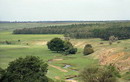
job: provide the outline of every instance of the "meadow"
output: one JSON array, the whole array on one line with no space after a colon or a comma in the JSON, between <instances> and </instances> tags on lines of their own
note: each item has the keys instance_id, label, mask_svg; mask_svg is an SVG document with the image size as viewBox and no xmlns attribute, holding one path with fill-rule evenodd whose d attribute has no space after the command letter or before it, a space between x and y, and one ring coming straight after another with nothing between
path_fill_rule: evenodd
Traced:
<instances>
[{"instance_id":1,"label":"meadow","mask_svg":"<svg viewBox=\"0 0 130 82\"><path fill-rule=\"evenodd\" d=\"M77 76L81 70L85 67L96 66L104 65L105 62L103 61L102 56L105 55L108 64L112 62L116 64L121 70L122 78L119 79L120 82L127 82L128 78L129 80L130 73L125 74L127 73L130 68L130 61L129 63L130 55L130 39L124 40L120 40L120 44L116 42L111 45L110 46L108 41L104 41L98 38L86 39L70 39L70 41L77 49L78 47L78 51L76 54L72 55L68 55L66 56L60 53L53 52L49 50L48 49L46 45L47 42L56 37L63 38L63 35L61 34L16 34L12 34L12 31L17 28L34 27L44 26L55 25L61 25L59 24L55 24L33 23L21 23L23 24L15 23L0 23L0 67L6 69L8 66L9 62L14 60L18 58L19 57L23 57L31 55L40 57L42 59L49 64L47 76L52 79L56 82L65 81L75 81L79 82L79 78L74 77ZM86 44L91 44L93 47L95 52L93 54L86 56L83 55L83 49L85 45ZM6 44L6 40L7 41L11 42L11 44ZM65 24L60 24L63 25Z\"/></svg>"}]
</instances>

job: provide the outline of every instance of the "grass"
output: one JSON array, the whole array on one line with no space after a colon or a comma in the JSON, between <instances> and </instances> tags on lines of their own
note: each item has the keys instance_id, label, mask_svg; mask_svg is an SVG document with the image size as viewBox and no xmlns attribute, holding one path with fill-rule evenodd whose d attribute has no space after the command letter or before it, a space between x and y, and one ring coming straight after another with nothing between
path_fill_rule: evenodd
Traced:
<instances>
[{"instance_id":1,"label":"grass","mask_svg":"<svg viewBox=\"0 0 130 82\"><path fill-rule=\"evenodd\" d=\"M57 61L50 63L56 66L58 66L62 68L63 69L68 70L67 74L59 70L49 66L49 73L48 71L47 76L55 80L55 77L58 76L63 80L69 75L76 75L79 73L75 71L72 71L71 69L67 69L63 68L63 66L65 63L70 64L72 64L72 66L71 68L80 70L81 69L86 66L88 66L92 64L96 64L96 61L98 60L95 60L90 57L83 56L82 51L82 49L77 49L79 50L77 54L75 55L73 55L65 56L60 53L50 52L52 51L48 50L46 45L40 45L32 44L35 42L48 41L53 38L56 37L63 37L63 35L32 35L22 35L24 34L19 35L15 35L10 32L1 32L0 35L1 35L0 38L0 67L4 68L4 69L8 67L9 62L10 62L16 59L16 58L23 57L31 55L40 57L42 59L46 62L50 59L54 59L61 58L64 60L62 61ZM13 44L8 45L5 43L2 42L6 41L6 40L11 42ZM26 43L30 44L28 45L24 44ZM17 41L20 40L20 42Z\"/></svg>"},{"instance_id":2,"label":"grass","mask_svg":"<svg viewBox=\"0 0 130 82\"><path fill-rule=\"evenodd\" d=\"M0 33L0 67L6 69L8 66L9 62L10 62L20 57L23 57L31 55L40 57L42 59L46 62L51 59L64 59L61 61L55 61L48 64L51 64L60 67L60 68L69 71L67 72L63 72L57 69L50 66L48 67L48 71L47 76L57 82L56 78L54 77L58 77L61 79L59 80L64 80L70 75L78 75L80 70L84 68L85 67L95 66L99 65L99 61L98 58L99 54L104 47L107 51L107 49L116 48L116 52L113 53L123 52L127 52L128 55L122 58L125 60L129 57L130 57L130 39L126 40L121 40L119 44L117 43L116 42L111 45L109 45L108 41L104 41L98 38L88 39L73 39L69 40L78 48L78 52L76 53L78 54L65 56L60 53L51 52L51 51L47 49L46 42L50 40L55 37L59 37L62 38L63 36L64 35L52 34L54 35L48 34L26 34L28 35L22 34L16 35L11 32L13 29L18 28L22 28L25 26L23 25L28 26L30 24L16 24L13 23L9 24L5 24L7 25L1 24L0 25L0 29L3 27L5 27L9 30L1 30ZM88 56L85 56L82 54L85 44L92 44L93 47L95 52L92 54ZM130 74L123 74L123 79L130 79L129 78ZM70 65L72 66L68 68L64 68L65 63L66 64ZM9 45L4 42L7 41L12 42ZM38 26L43 25L41 24L37 24ZM74 71L73 69L79 70L78 71ZM104 44L99 44L102 42ZM123 80L123 81L119 80L122 82L125 80ZM20 42L18 41L19 39L20 41ZM12 25L12 29L11 27ZM28 42L28 46L27 44Z\"/></svg>"},{"instance_id":3,"label":"grass","mask_svg":"<svg viewBox=\"0 0 130 82\"><path fill-rule=\"evenodd\" d=\"M0 23L0 32L5 31L13 31L15 29L27 28L40 27L52 26L57 25L68 25L78 23L76 22L70 23L72 22L68 23L62 22L64 23Z\"/></svg>"}]
</instances>

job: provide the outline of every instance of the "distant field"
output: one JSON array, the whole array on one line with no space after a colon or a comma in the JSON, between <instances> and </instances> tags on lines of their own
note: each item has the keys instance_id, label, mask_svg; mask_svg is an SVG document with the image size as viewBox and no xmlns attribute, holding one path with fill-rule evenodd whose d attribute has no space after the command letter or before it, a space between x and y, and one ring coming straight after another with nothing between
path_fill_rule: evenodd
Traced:
<instances>
[{"instance_id":1,"label":"distant field","mask_svg":"<svg viewBox=\"0 0 130 82\"><path fill-rule=\"evenodd\" d=\"M65 22L59 23L55 22L57 23L0 23L0 32L3 31L14 31L12 30L17 29L21 28L19 29L23 28L27 28L40 27L53 26L57 25L55 26L60 25L65 25L78 24L94 24L98 23L102 24L107 23L107 22ZM130 23L128 22L127 21L125 25L129 25ZM108 22L108 23L109 23L110 22ZM122 25L123 25L123 24L122 23Z\"/></svg>"},{"instance_id":2,"label":"distant field","mask_svg":"<svg viewBox=\"0 0 130 82\"><path fill-rule=\"evenodd\" d=\"M52 26L57 25L66 25L75 24L79 24L77 22L73 23L75 22L71 23L72 22L68 23L63 23L65 22L61 23L0 23L0 31L11 31L15 29L17 29L21 28L19 29L23 28L27 28L40 27Z\"/></svg>"},{"instance_id":3,"label":"distant field","mask_svg":"<svg viewBox=\"0 0 130 82\"><path fill-rule=\"evenodd\" d=\"M57 34L34 34L36 35L31 34L25 35L27 34L16 34L18 35L12 34L12 30L18 28L42 26L51 25L56 25L54 24L45 24L39 23L33 24L21 23L1 24L0 22L0 67L5 68L3 69L7 68L9 62L14 60L18 58L19 57L24 57L29 55L38 56L42 59L49 64L47 76L50 78L51 78L57 82L57 80L66 80L66 78L74 75L78 75L80 70L81 70L85 67L95 66L99 66L102 63L102 64L106 63L106 62L103 61L102 56L106 56L106 60L108 64L109 63L113 62L116 63L120 67L122 66L121 70L122 78L118 80L120 80L120 82L128 82L123 79L130 79L130 73L126 74L126 73L130 68L130 59L129 61L130 55L130 39L124 40L120 40L120 44L116 42L111 45L110 46L108 41L104 41L98 38L88 39L71 39L70 41L77 49L78 47L78 52L76 53L78 54L65 56L60 53L51 52L51 51L47 49L46 43L50 40L55 37L63 38L63 35ZM83 54L82 52L85 45L86 44L92 44L93 47L95 52L92 54L88 56L83 56ZM7 44L4 42L8 41L12 43L11 44ZM66 65L70 65L70 67L66 68L63 67ZM71 78L79 82L77 79L79 78ZM57 24L60 25L65 25L63 24ZM102 44L99 43L104 43Z\"/></svg>"}]
</instances>

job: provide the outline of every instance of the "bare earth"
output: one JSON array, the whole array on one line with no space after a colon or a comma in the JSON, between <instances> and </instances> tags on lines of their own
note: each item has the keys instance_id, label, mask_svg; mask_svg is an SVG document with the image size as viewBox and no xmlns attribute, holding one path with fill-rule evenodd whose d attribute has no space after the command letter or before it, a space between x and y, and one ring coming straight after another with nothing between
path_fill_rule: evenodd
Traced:
<instances>
[{"instance_id":1,"label":"bare earth","mask_svg":"<svg viewBox=\"0 0 130 82\"><path fill-rule=\"evenodd\" d=\"M63 69L60 67L49 64L49 66L50 66L59 70L63 72L68 72L68 71Z\"/></svg>"}]
</instances>

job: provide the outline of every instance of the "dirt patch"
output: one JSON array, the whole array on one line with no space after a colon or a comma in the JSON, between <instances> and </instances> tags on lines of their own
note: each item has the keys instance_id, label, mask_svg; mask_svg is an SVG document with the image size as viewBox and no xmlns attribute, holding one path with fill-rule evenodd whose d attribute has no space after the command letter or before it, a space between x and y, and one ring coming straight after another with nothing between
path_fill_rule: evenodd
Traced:
<instances>
[{"instance_id":1,"label":"dirt patch","mask_svg":"<svg viewBox=\"0 0 130 82\"><path fill-rule=\"evenodd\" d=\"M130 69L130 57L126 59L125 57L128 56L128 53L124 52L120 52L115 54L116 53L112 53L116 51L117 50L111 49L107 49L109 50L103 49L99 56L101 66L102 65L108 65L112 63L121 71ZM124 60L124 58L125 58L125 59Z\"/></svg>"},{"instance_id":2,"label":"dirt patch","mask_svg":"<svg viewBox=\"0 0 130 82\"><path fill-rule=\"evenodd\" d=\"M32 42L31 43L31 44L38 45L46 45L47 43L47 41L34 41Z\"/></svg>"},{"instance_id":3,"label":"dirt patch","mask_svg":"<svg viewBox=\"0 0 130 82\"><path fill-rule=\"evenodd\" d=\"M76 75L68 75L70 76L66 76L66 80L64 81L69 82L76 82L78 81L74 80L75 77L79 77Z\"/></svg>"},{"instance_id":4,"label":"dirt patch","mask_svg":"<svg viewBox=\"0 0 130 82\"><path fill-rule=\"evenodd\" d=\"M36 45L46 45L47 43L47 41L38 41L40 42L35 42Z\"/></svg>"},{"instance_id":5,"label":"dirt patch","mask_svg":"<svg viewBox=\"0 0 130 82\"><path fill-rule=\"evenodd\" d=\"M48 60L48 62L60 61L64 60L62 59L52 59Z\"/></svg>"},{"instance_id":6,"label":"dirt patch","mask_svg":"<svg viewBox=\"0 0 130 82\"><path fill-rule=\"evenodd\" d=\"M78 82L76 80L70 79L71 80L67 79L69 80L65 80L65 82Z\"/></svg>"},{"instance_id":7,"label":"dirt patch","mask_svg":"<svg viewBox=\"0 0 130 82\"><path fill-rule=\"evenodd\" d=\"M68 75L67 74L66 79L69 79L73 78L78 77L78 75Z\"/></svg>"},{"instance_id":8,"label":"dirt patch","mask_svg":"<svg viewBox=\"0 0 130 82\"><path fill-rule=\"evenodd\" d=\"M116 64L119 70L126 70L130 69L130 57L124 60L121 60Z\"/></svg>"},{"instance_id":9,"label":"dirt patch","mask_svg":"<svg viewBox=\"0 0 130 82\"><path fill-rule=\"evenodd\" d=\"M111 56L107 55L109 56L104 55L103 57L102 55L102 58L100 62L101 65L107 65L105 64L115 63L121 58L125 55L125 52L121 52L121 53L114 54Z\"/></svg>"},{"instance_id":10,"label":"dirt patch","mask_svg":"<svg viewBox=\"0 0 130 82\"><path fill-rule=\"evenodd\" d=\"M60 80L60 77L59 76L55 76L55 79Z\"/></svg>"},{"instance_id":11,"label":"dirt patch","mask_svg":"<svg viewBox=\"0 0 130 82\"><path fill-rule=\"evenodd\" d=\"M107 49L103 48L99 53L99 57L100 63L102 65L107 64L103 62L107 61L106 60L110 55L112 53L116 50L114 49Z\"/></svg>"},{"instance_id":12,"label":"dirt patch","mask_svg":"<svg viewBox=\"0 0 130 82\"><path fill-rule=\"evenodd\" d=\"M76 47L83 48L86 43L86 42L83 41L81 42L74 43L75 48Z\"/></svg>"},{"instance_id":13,"label":"dirt patch","mask_svg":"<svg viewBox=\"0 0 130 82\"><path fill-rule=\"evenodd\" d=\"M54 59L51 61L62 61L64 59Z\"/></svg>"},{"instance_id":14,"label":"dirt patch","mask_svg":"<svg viewBox=\"0 0 130 82\"><path fill-rule=\"evenodd\" d=\"M63 72L68 72L68 71L63 69L60 67L49 64L49 66L50 66Z\"/></svg>"}]
</instances>

